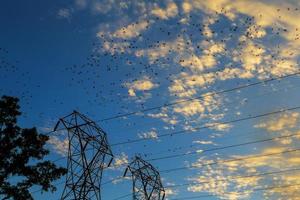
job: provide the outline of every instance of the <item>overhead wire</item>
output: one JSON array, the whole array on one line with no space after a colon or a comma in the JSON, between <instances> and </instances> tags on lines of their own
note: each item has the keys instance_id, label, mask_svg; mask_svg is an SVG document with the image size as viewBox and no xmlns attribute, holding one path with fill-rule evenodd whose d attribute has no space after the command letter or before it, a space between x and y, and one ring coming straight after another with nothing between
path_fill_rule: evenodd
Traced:
<instances>
[{"instance_id":1,"label":"overhead wire","mask_svg":"<svg viewBox=\"0 0 300 200\"><path fill-rule=\"evenodd\" d=\"M245 88L252 87L258 85L263 84L277 80L284 79L290 77L295 76L300 74L300 71L297 71L297 72L281 76L279 76L263 80L248 84L240 85L240 86L213 92L206 92L206 93L199 96L182 100L166 103L162 105L157 106L144 109L136 111L126 113L112 116L93 121L96 122L101 122L108 121L133 115L140 113L148 112L153 110L160 109L164 107L167 107L172 106L177 104L186 103L184 102L199 100L209 96L213 96L238 90L244 89ZM44 133L42 134L48 135L55 132L63 130L65 130L65 127L61 129L55 130Z\"/></svg>"},{"instance_id":2,"label":"overhead wire","mask_svg":"<svg viewBox=\"0 0 300 200\"><path fill-rule=\"evenodd\" d=\"M186 170L193 169L198 169L209 166L222 164L224 163L237 162L251 159L255 158L259 158L263 157L279 155L284 154L292 153L300 151L300 148L295 148L297 149L290 149L278 152L272 153L262 154L254 155L243 157L231 159L219 160L213 161L199 165L195 166L187 166L176 168L165 169L163 170L159 170L160 173L170 173L170 172Z\"/></svg>"},{"instance_id":3,"label":"overhead wire","mask_svg":"<svg viewBox=\"0 0 300 200\"><path fill-rule=\"evenodd\" d=\"M64 160L66 156L59 156L61 157L53 161L56 162L62 160ZM264 93L261 95L259 97L267 95L271 93L278 92L281 90L276 90L278 91L273 91L269 93ZM293 87L292 89L296 89L298 87ZM142 154L147 156L149 155L147 154ZM235 102L231 102L229 104L233 103ZM254 97L257 98L257 96ZM153 123L154 122L150 123L153 124ZM128 130L127 127L126 130ZM161 154L161 153L162 152L158 153ZM153 155L152 152L151 155ZM300 87L299 85L298 88L299 87ZM132 127L131 129L133 129Z\"/></svg>"},{"instance_id":4,"label":"overhead wire","mask_svg":"<svg viewBox=\"0 0 300 200\"><path fill-rule=\"evenodd\" d=\"M276 111L265 113L259 115L251 116L243 118L221 122L217 122L213 124L209 125L206 125L198 127L193 127L192 130L185 130L177 131L169 133L162 134L157 136L157 138L165 137L168 136L172 136L189 132L196 134L194 133L198 133L194 131L199 131L199 130L211 128L219 125L223 125L235 123L248 120L254 119L262 117L268 116L285 112L295 110L300 109L300 106L296 106L296 107L287 108L285 109L281 109ZM153 138L140 138L138 139L132 140L116 143L110 145L112 146L116 146L121 145L138 142L147 140L151 140ZM59 158L55 160L53 160L53 162L57 162L66 158Z\"/></svg>"},{"instance_id":5,"label":"overhead wire","mask_svg":"<svg viewBox=\"0 0 300 200\"><path fill-rule=\"evenodd\" d=\"M201 96L184 100L167 103L163 105L149 108L124 114L101 119L96 121L97 122L102 121L100 122L107 121L132 115L142 112L147 112L153 110L178 104L190 101L198 100L203 98L207 95L203 95ZM289 108L279 110L254 116L251 116L244 118L222 122L217 122L211 125L193 128L193 131L198 130L204 129L216 126L216 125L234 123L238 122L257 118L289 111L295 110L300 108L300 106ZM206 96L211 96L215 95L229 92L242 89L253 86L280 79L286 78L300 74L300 72L299 72L287 75L256 82L254 83L244 85L229 89L219 91L206 94L208 95ZM148 138L141 138L139 139L133 140L116 143L111 145L112 146L122 145L125 144L133 143L146 140L150 139ZM162 134L157 137L161 138L160 137L172 136L188 132L188 130L181 130L183 131L178 131L171 133ZM43 134L48 135L57 131L52 131ZM170 172L170 170L164 170L161 172ZM178 168L171 170L179 170L184 168ZM62 159L62 158L55 160L58 161ZM39 191L34 191L37 192Z\"/></svg>"},{"instance_id":6,"label":"overhead wire","mask_svg":"<svg viewBox=\"0 0 300 200\"><path fill-rule=\"evenodd\" d=\"M175 171L190 169L197 169L201 168L205 166L217 165L217 164L233 162L246 160L254 158L270 156L278 155L283 154L291 153L295 152L300 151L300 148L296 148L298 149L291 149L279 152L273 153L263 154L247 156L248 157L237 158L225 160L219 160L208 163L203 164L199 166L187 166L183 167L160 170L160 173L169 173ZM104 184L107 184L116 180L116 179L108 181ZM35 193L43 190L37 190L32 193ZM62 184L65 182L60 182L62 183L56 184L57 185ZM116 178L119 179L121 178Z\"/></svg>"},{"instance_id":7,"label":"overhead wire","mask_svg":"<svg viewBox=\"0 0 300 200\"><path fill-rule=\"evenodd\" d=\"M164 187L164 189L181 187L186 186L194 186L204 184L215 183L229 181L240 179L256 177L262 177L266 176L279 174L292 172L300 170L300 168L293 168L284 170L277 171L273 171L269 172L259 173L248 175L246 175L230 176L226 178L212 180L206 181L202 181L195 183L188 183L173 185ZM129 196L133 195L133 193L128 193L128 194L115 198L112 200L117 200L122 199ZM206 195L205 197L207 197ZM184 199L183 197L182 199ZM173 200L175 200L174 198ZM299 184L300 186L300 183Z\"/></svg>"},{"instance_id":8,"label":"overhead wire","mask_svg":"<svg viewBox=\"0 0 300 200\"><path fill-rule=\"evenodd\" d=\"M298 184L294 184L278 185L276 187L276 185L268 187L256 188L252 189L251 191L239 192L239 194L246 194L252 192L265 191L269 190L280 189L292 187L298 187L300 186L300 182L299 184L297 183ZM202 198L213 197L217 195L209 194L207 195L202 195L186 197L176 198L169 199L172 200L178 200L195 199ZM224 194L238 194L235 192L228 192Z\"/></svg>"}]
</instances>

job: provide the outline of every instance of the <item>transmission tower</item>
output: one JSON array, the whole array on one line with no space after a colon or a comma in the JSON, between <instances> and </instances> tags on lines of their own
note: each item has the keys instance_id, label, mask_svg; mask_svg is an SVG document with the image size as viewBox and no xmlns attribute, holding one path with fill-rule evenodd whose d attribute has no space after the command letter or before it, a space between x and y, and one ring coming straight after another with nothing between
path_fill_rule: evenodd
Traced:
<instances>
[{"instance_id":1,"label":"transmission tower","mask_svg":"<svg viewBox=\"0 0 300 200\"><path fill-rule=\"evenodd\" d=\"M161 181L160 175L158 171L149 163L144 160L138 156L135 156L134 160L129 164L125 171L124 175L125 177L128 171L131 173L133 184L133 200L164 200L165 196L165 191Z\"/></svg>"},{"instance_id":2,"label":"transmission tower","mask_svg":"<svg viewBox=\"0 0 300 200\"><path fill-rule=\"evenodd\" d=\"M58 121L54 129L55 130L67 129L69 142L68 149L68 154L67 167L68 171L66 177L66 181L61 200L101 200L100 189L101 181L103 170L110 165L113 159L113 155L107 140L106 133L93 121L76 111L74 112Z\"/></svg>"}]
</instances>

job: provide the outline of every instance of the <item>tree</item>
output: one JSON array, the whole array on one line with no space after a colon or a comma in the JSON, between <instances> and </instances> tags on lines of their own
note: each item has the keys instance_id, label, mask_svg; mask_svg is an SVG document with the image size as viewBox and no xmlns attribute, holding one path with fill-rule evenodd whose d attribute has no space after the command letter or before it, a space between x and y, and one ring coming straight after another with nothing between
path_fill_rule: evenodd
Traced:
<instances>
[{"instance_id":1,"label":"tree","mask_svg":"<svg viewBox=\"0 0 300 200\"><path fill-rule=\"evenodd\" d=\"M3 199L30 200L33 198L29 190L32 186L36 185L40 186L42 191L55 191L56 187L51 183L55 180L59 179L62 175L66 174L67 169L57 166L52 162L42 160L50 152L44 147L49 137L38 133L36 128L22 128L17 125L17 117L21 115L19 104L18 106L19 99L17 98L7 96L3 96L0 100L0 195Z\"/></svg>"}]
</instances>

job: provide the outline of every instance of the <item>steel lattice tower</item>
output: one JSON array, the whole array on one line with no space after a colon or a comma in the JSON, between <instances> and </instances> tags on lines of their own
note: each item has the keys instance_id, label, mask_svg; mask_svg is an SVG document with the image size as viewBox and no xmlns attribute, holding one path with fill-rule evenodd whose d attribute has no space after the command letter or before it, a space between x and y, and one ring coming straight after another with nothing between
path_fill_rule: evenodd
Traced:
<instances>
[{"instance_id":1,"label":"steel lattice tower","mask_svg":"<svg viewBox=\"0 0 300 200\"><path fill-rule=\"evenodd\" d=\"M164 200L165 196L165 191L161 181L160 175L158 171L149 163L144 160L138 156L135 156L134 160L129 164L125 171L124 176L126 176L127 172L130 171L132 176L133 186L133 200Z\"/></svg>"},{"instance_id":2,"label":"steel lattice tower","mask_svg":"<svg viewBox=\"0 0 300 200\"><path fill-rule=\"evenodd\" d=\"M109 166L113 159L113 155L107 140L106 134L96 123L85 116L76 111L73 112L73 113L59 120L54 129L54 130L67 129L69 142L68 149L68 156L67 167L68 171L66 177L66 181L61 200L93 200L91 199L99 200L101 199L100 188L103 169Z\"/></svg>"}]
</instances>

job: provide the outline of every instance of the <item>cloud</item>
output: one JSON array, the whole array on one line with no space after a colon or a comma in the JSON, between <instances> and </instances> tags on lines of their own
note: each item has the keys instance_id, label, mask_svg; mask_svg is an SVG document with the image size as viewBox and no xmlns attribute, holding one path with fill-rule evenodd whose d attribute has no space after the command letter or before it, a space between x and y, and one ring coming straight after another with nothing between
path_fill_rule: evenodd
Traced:
<instances>
[{"instance_id":1,"label":"cloud","mask_svg":"<svg viewBox=\"0 0 300 200\"><path fill-rule=\"evenodd\" d=\"M48 142L55 151L57 153L61 155L62 156L67 156L68 152L69 141L68 138L62 139L58 138L60 137L55 136L51 136L48 141Z\"/></svg>"},{"instance_id":2,"label":"cloud","mask_svg":"<svg viewBox=\"0 0 300 200\"><path fill-rule=\"evenodd\" d=\"M182 4L182 8L185 13L188 13L192 11L192 3L191 5L188 1L184 1Z\"/></svg>"},{"instance_id":3,"label":"cloud","mask_svg":"<svg viewBox=\"0 0 300 200\"><path fill-rule=\"evenodd\" d=\"M183 100L196 97L208 88L213 88L218 82L239 79L264 79L273 76L279 76L294 72L298 69L295 55L299 55L295 49L299 48L292 42L290 32L294 33L294 39L298 33L294 31L298 24L288 21L298 14L293 11L278 10L281 6L277 1L270 3L262 1L241 1L217 0L213 2L209 1L186 1L177 4L172 1L165 1L160 4L144 2L142 12L136 11L136 19L126 18L126 23L121 23L123 19L119 19L118 24L123 26L104 29L98 33L103 43L103 50L112 54L124 54L134 56L140 60L147 60L151 65L160 67L160 70L177 70L172 76L172 81L168 87L168 99ZM206 124L214 123L215 118L221 119L225 114L220 108L224 100L220 96L215 103L211 104L216 106L207 106L200 102L189 102L172 107L161 113L161 120L167 123L178 124L180 118L190 119L193 123L182 125L186 128L205 118L212 120ZM172 18L180 21L184 18L185 23L177 29L170 28L170 37L162 37L148 45L140 45L146 43L146 38L152 38L148 34L156 30L157 26L166 25L165 20L155 20L153 16L166 20ZM148 100L153 88L158 87L147 77L144 85L141 81L145 78L140 79L126 85L129 96L134 97L139 96L137 91L148 91L148 96L143 101ZM224 34L219 33L214 29L222 19L224 23L229 23L231 32ZM201 26L192 23L190 15L199 15ZM229 125L215 125L215 130L229 130ZM282 30L288 27L288 31L282 31L278 35L271 31L278 29ZM199 32L199 38L189 33L189 29ZM130 48L131 44L130 39L134 39L138 48ZM266 11L270 12L270 15L265 15ZM148 18L152 23L146 23ZM132 21L139 21L139 23L132 23ZM283 43L282 38L288 42ZM270 41L277 39L275 43ZM150 31L145 31L146 27ZM150 89L146 89L148 84ZM137 4L135 2L129 5Z\"/></svg>"},{"instance_id":4,"label":"cloud","mask_svg":"<svg viewBox=\"0 0 300 200\"><path fill-rule=\"evenodd\" d=\"M136 96L136 91L145 91L152 90L154 88L158 87L158 84L153 83L150 79L149 77L145 76L140 79L132 82L130 84L129 82L125 83L125 85L128 89L128 92L129 96Z\"/></svg>"},{"instance_id":5,"label":"cloud","mask_svg":"<svg viewBox=\"0 0 300 200\"><path fill-rule=\"evenodd\" d=\"M141 133L139 133L138 136L139 138L150 139L158 139L158 135L156 131L154 130L150 130L152 131Z\"/></svg>"},{"instance_id":6,"label":"cloud","mask_svg":"<svg viewBox=\"0 0 300 200\"><path fill-rule=\"evenodd\" d=\"M207 192L216 196L222 199L233 199L231 200L243 199L249 197L251 193L249 189L250 188L257 185L258 181L259 181L260 177L255 177L243 179L232 179L233 177L232 175L227 173L222 167L213 167L209 166L204 169L204 175L196 176L188 180L194 183L188 187L188 191L193 192ZM249 193L245 193L245 191L249 191Z\"/></svg>"},{"instance_id":7,"label":"cloud","mask_svg":"<svg viewBox=\"0 0 300 200\"><path fill-rule=\"evenodd\" d=\"M167 100L185 101L172 107L164 108L156 113L147 113L147 116L161 120L169 125L181 126L185 130L191 130L202 125L211 126L211 129L219 131L227 131L232 127L228 124L216 123L226 116L226 109L221 109L225 100L223 96L205 95L198 101L187 101L217 87L226 81L231 85L230 80L245 79L261 79L293 73L299 70L298 64L300 45L300 26L298 20L300 16L300 12L296 9L294 1L265 1L253 0L249 1L231 0L200 0L186 0L176 4L172 1L165 1L158 4L151 2L139 4L139 9L133 8L134 12L133 18L124 12L115 12L138 4L135 0L122 5L116 2L114 7L109 0L107 4L91 3L84 0L76 0L77 4L84 8L88 7L98 13L118 13L114 19L100 27L105 27L98 32L98 37L102 44L101 51L116 55L134 56L138 59L169 74L171 73L171 84L166 86L166 91L162 91ZM208 181L210 183L188 187L191 192L208 192L224 199L237 199L250 198L254 188L270 184L295 183L300 174L276 176L269 179L258 177L231 180L240 174L251 174L265 170L278 170L299 165L299 153L249 159L245 162L230 162L202 169L197 176L190 180L194 182ZM299 120L298 113L286 113L279 117L260 122L255 127L280 135L292 134L299 130L294 130ZM140 102L148 100L151 96L151 90L159 86L148 75L136 80L125 83L129 95L136 101L140 93L146 96ZM243 155L234 155L229 158L244 158L248 156L257 156L267 153L275 153L288 149L290 145L299 144L299 138L292 137L275 140L267 146L261 146L256 152ZM284 190L277 189L265 192L266 197L296 199L300 196L298 187ZM152 39L150 34L158 32L157 27L167 28L171 36ZM139 134L139 138L157 138L156 130ZM199 165L214 161L205 157L201 157L193 165ZM223 33L214 30L221 24L227 25ZM169 25L167 20L174 20L180 25L175 28ZM211 144L212 141L199 140L194 142L201 144ZM197 16L195 22L190 16L194 14ZM133 39L137 48L131 48ZM123 157L119 162L127 160ZM220 160L221 156L217 155L216 158ZM164 20L156 20L155 17ZM147 37L150 41L148 46ZM150 19L150 24L146 19Z\"/></svg>"},{"instance_id":8,"label":"cloud","mask_svg":"<svg viewBox=\"0 0 300 200\"><path fill-rule=\"evenodd\" d=\"M247 37L241 36L245 38L253 39L266 37L269 35L277 35L285 39L285 43L275 43L273 47L269 46L268 50L274 52L278 51L276 44L280 44L279 56L284 57L287 63L283 66L278 63L275 65L277 69L268 69L269 72L275 75L284 74L289 72L284 72L285 68L290 69L287 71L292 71L296 69L293 57L300 55L295 51L298 51L300 46L300 41L297 37L300 26L296 19L300 17L300 13L295 9L291 9L296 6L292 1L281 2L275 1L271 3L264 1L239 1L219 0L213 2L207 1L190 1L194 10L201 10L210 14L215 13L219 13L219 15L224 15L233 20L236 18L228 16L246 15L253 17L253 25L249 26L246 32ZM253 67L253 64L258 64L262 61L263 57L268 58L268 55L261 56L246 58L244 65L250 64L250 67ZM264 53L265 43L263 48L260 44L261 49L254 49L254 54L260 55ZM278 30L277 33L267 33L266 28L271 28L274 30ZM284 55L280 51L289 52L289 56ZM258 40L255 45L258 45ZM268 42L267 45L270 45Z\"/></svg>"},{"instance_id":9,"label":"cloud","mask_svg":"<svg viewBox=\"0 0 300 200\"><path fill-rule=\"evenodd\" d=\"M87 4L88 4L88 0L75 0L75 3L76 7L80 8L78 9L82 9L86 8Z\"/></svg>"},{"instance_id":10,"label":"cloud","mask_svg":"<svg viewBox=\"0 0 300 200\"><path fill-rule=\"evenodd\" d=\"M174 62L179 62L181 58L181 57L186 56L193 52L193 47L190 45L187 45L191 43L192 42L183 37L179 37L175 39L170 41L160 41L159 44L152 46L154 47L144 49L140 49L135 51L135 55L138 57L146 56L150 63L154 63L157 59L162 58L164 58L171 55L174 55Z\"/></svg>"},{"instance_id":11,"label":"cloud","mask_svg":"<svg viewBox=\"0 0 300 200\"><path fill-rule=\"evenodd\" d=\"M126 164L128 164L128 156L123 152L122 151L121 155L115 157L117 158L114 159L115 165L116 166L120 166Z\"/></svg>"},{"instance_id":12,"label":"cloud","mask_svg":"<svg viewBox=\"0 0 300 200\"><path fill-rule=\"evenodd\" d=\"M70 19L71 17L71 10L69 9L63 8L65 9L59 9L57 13L57 16L60 18L66 19Z\"/></svg>"},{"instance_id":13,"label":"cloud","mask_svg":"<svg viewBox=\"0 0 300 200\"><path fill-rule=\"evenodd\" d=\"M189 187L188 190L194 192L207 192L217 196L222 199L246 199L251 197L256 188L272 187L274 185L286 185L299 184L300 172L296 170L291 172L281 173L275 175L261 176L250 176L254 174L262 174L266 172L272 172L288 170L297 168L300 163L300 152L296 151L288 153L281 153L295 148L292 146L299 146L300 143L298 135L291 137L289 142L284 142L286 138L275 140L267 146L262 146L260 150L256 153L250 153L243 155L232 155L227 158L226 159L219 154L209 157L214 157L215 159L209 158L202 156L195 162L190 165L200 168L199 175L188 179L193 183L200 183ZM281 135L290 134L288 135L299 134L300 130L296 129L299 116L297 112L293 112L280 115L259 123L256 127L262 128L270 132L277 132ZM299 186L287 187L283 189L278 188L263 191L264 198L269 199L284 199L297 199L300 195L299 190ZM217 164L210 165L209 163L217 163Z\"/></svg>"},{"instance_id":14,"label":"cloud","mask_svg":"<svg viewBox=\"0 0 300 200\"><path fill-rule=\"evenodd\" d=\"M166 19L176 16L178 13L178 8L176 4L172 1L170 1L167 5L165 9L163 9L158 6L155 7L151 12L153 15L162 19Z\"/></svg>"},{"instance_id":15,"label":"cloud","mask_svg":"<svg viewBox=\"0 0 300 200\"><path fill-rule=\"evenodd\" d=\"M209 73L204 73L200 75L194 75L183 72L178 75L179 78L173 81L171 85L169 87L169 91L172 95L177 96L181 98L192 97L197 94L197 90L215 81L215 78L213 74Z\"/></svg>"},{"instance_id":16,"label":"cloud","mask_svg":"<svg viewBox=\"0 0 300 200\"><path fill-rule=\"evenodd\" d=\"M94 13L101 14L106 14L111 11L113 7L112 3L111 3L107 1L106 2L94 1L91 7L91 8Z\"/></svg>"},{"instance_id":17,"label":"cloud","mask_svg":"<svg viewBox=\"0 0 300 200\"><path fill-rule=\"evenodd\" d=\"M166 188L165 191L165 195L166 199L169 199L170 196L173 196L178 194L178 191L174 189L170 188Z\"/></svg>"},{"instance_id":18,"label":"cloud","mask_svg":"<svg viewBox=\"0 0 300 200\"><path fill-rule=\"evenodd\" d=\"M150 22L145 20L140 22L131 24L125 27L123 27L119 29L113 33L113 36L117 38L120 38L127 39L136 37L140 35L140 32L144 31L148 27Z\"/></svg>"},{"instance_id":19,"label":"cloud","mask_svg":"<svg viewBox=\"0 0 300 200\"><path fill-rule=\"evenodd\" d=\"M190 68L192 70L199 71L203 71L203 70L215 67L217 63L216 56L218 54L220 54L224 52L225 50L225 45L222 43L206 42L202 42L200 46L205 49L200 56L193 54L185 58L183 57L180 62L180 64L181 66Z\"/></svg>"},{"instance_id":20,"label":"cloud","mask_svg":"<svg viewBox=\"0 0 300 200\"><path fill-rule=\"evenodd\" d=\"M192 142L194 143L203 145L207 145L214 144L214 143L215 142L211 141L197 140Z\"/></svg>"},{"instance_id":21,"label":"cloud","mask_svg":"<svg viewBox=\"0 0 300 200\"><path fill-rule=\"evenodd\" d=\"M205 109L204 105L200 102L198 101L194 101L192 102L188 102L182 103L174 108L174 112L179 113L185 116L192 116L198 114L204 113Z\"/></svg>"},{"instance_id":22,"label":"cloud","mask_svg":"<svg viewBox=\"0 0 300 200\"><path fill-rule=\"evenodd\" d=\"M206 93L201 95L202 97L201 99L190 101L186 101L182 103L176 104L177 105L173 106L173 110L175 113L179 113L187 117L196 115L204 117L206 116L205 113L211 113L219 107L220 103L220 96L216 95L211 95L210 93Z\"/></svg>"},{"instance_id":23,"label":"cloud","mask_svg":"<svg viewBox=\"0 0 300 200\"><path fill-rule=\"evenodd\" d=\"M291 112L293 113L287 113L283 114L276 118L270 119L264 122L255 125L256 128L261 128L266 130L269 132L275 132L282 131L288 129L294 128L297 126L299 119L299 113L295 112Z\"/></svg>"},{"instance_id":24,"label":"cloud","mask_svg":"<svg viewBox=\"0 0 300 200\"><path fill-rule=\"evenodd\" d=\"M255 45L254 43L250 42L249 41L243 49L241 60L244 68L250 71L255 71L257 66L261 64L264 58L264 55L265 51L262 45Z\"/></svg>"},{"instance_id":25,"label":"cloud","mask_svg":"<svg viewBox=\"0 0 300 200\"><path fill-rule=\"evenodd\" d=\"M220 131L228 131L231 127L232 129L232 125L230 124L215 123L211 122L213 123L206 123L205 125L209 127L211 127L209 128L215 130Z\"/></svg>"},{"instance_id":26,"label":"cloud","mask_svg":"<svg viewBox=\"0 0 300 200\"><path fill-rule=\"evenodd\" d=\"M156 113L149 113L146 115L152 118L159 119L160 119L166 123L167 123L171 125L176 125L178 122L177 117L178 116L174 115L171 114L167 112L169 112L168 108L162 108L160 112Z\"/></svg>"},{"instance_id":27,"label":"cloud","mask_svg":"<svg viewBox=\"0 0 300 200\"><path fill-rule=\"evenodd\" d=\"M127 164L129 163L128 155L123 152L120 154L115 156L114 159L114 164L108 169L114 170L118 170L122 171L126 166L127 168Z\"/></svg>"},{"instance_id":28,"label":"cloud","mask_svg":"<svg viewBox=\"0 0 300 200\"><path fill-rule=\"evenodd\" d=\"M279 154L275 156L268 156L252 158L245 160L245 162L239 161L226 162L222 163L221 160L218 160L219 164L202 167L203 164L216 162L216 161L203 158L198 159L197 163L193 163L193 166L199 166L201 169L201 175L188 179L194 183L197 182L200 184L189 186L187 190L194 192L208 192L217 196L222 199L242 199L250 197L254 190L263 186L266 187L266 184L282 185L287 184L286 176L281 176L277 184L271 179L273 177L255 176L241 178L241 174L244 176L262 173L259 169L269 169L269 171L278 171L285 169L296 167L299 162L293 163L290 161L291 157L297 157L299 154L287 155L281 155ZM258 156L266 154L282 152L284 148L268 148L258 154L249 156ZM231 158L244 159L250 155L245 156L234 156ZM264 183L269 180L272 183ZM269 196L267 191L265 195Z\"/></svg>"}]
</instances>

